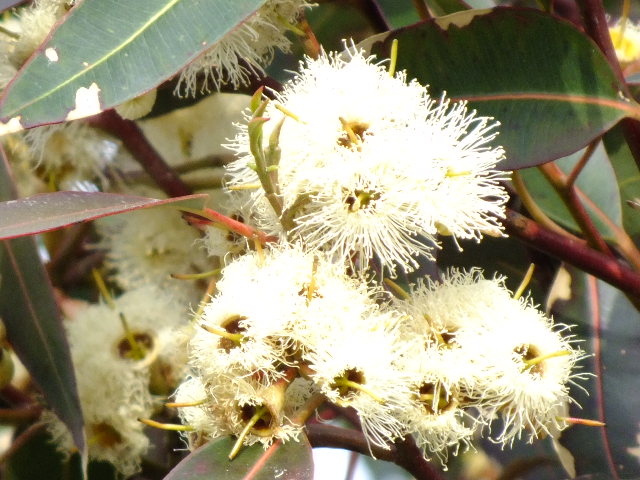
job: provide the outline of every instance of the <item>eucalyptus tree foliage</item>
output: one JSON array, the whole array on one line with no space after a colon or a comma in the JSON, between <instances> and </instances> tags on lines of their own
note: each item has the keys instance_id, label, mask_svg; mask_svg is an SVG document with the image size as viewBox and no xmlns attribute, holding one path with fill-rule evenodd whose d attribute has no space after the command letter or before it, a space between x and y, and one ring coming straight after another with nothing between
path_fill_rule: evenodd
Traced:
<instances>
[{"instance_id":1,"label":"eucalyptus tree foliage","mask_svg":"<svg viewBox=\"0 0 640 480\"><path fill-rule=\"evenodd\" d=\"M35 0L0 4L0 152L0 422L3 479L305 479L354 475L314 460L320 447L357 452L356 462L371 478L466 479L640 478L640 347L640 92L640 9L629 1L576 0L529 2L438 0L328 0L312 3L305 0Z\"/></svg>"}]
</instances>

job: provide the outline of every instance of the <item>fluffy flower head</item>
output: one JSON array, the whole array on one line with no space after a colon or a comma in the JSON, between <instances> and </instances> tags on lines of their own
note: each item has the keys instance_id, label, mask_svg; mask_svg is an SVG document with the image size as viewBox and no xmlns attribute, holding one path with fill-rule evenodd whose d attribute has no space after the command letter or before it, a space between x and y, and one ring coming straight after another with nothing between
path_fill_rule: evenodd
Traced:
<instances>
[{"instance_id":1,"label":"fluffy flower head","mask_svg":"<svg viewBox=\"0 0 640 480\"><path fill-rule=\"evenodd\" d=\"M366 268L370 257L377 257L390 272L398 265L407 272L415 267L417 254L430 257L440 232L458 237L480 239L483 232L499 230L498 218L502 216L506 193L498 183L505 176L493 169L503 156L503 149L489 146L494 137L497 123L468 111L465 104L452 104L444 97L434 100L416 80L408 81L404 72L393 75L354 46L341 55L323 53L317 60L307 59L298 74L266 108L264 116L272 119L264 125L264 148L268 148L272 134L277 134L280 153L277 177L282 207L292 218L291 235L300 238L311 251L327 251L344 261L352 263L355 254L361 267ZM248 127L241 125L239 133L229 146L239 157L228 169L230 186L244 186L258 183L258 177L251 167L253 163ZM256 207L264 197L262 190L256 190L252 198Z\"/></svg>"}]
</instances>

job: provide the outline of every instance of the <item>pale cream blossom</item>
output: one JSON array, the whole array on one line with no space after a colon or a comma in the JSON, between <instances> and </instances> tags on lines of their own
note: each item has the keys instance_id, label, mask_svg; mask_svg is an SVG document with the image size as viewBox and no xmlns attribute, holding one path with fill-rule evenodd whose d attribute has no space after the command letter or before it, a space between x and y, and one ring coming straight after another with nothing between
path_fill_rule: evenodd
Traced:
<instances>
[{"instance_id":1,"label":"pale cream blossom","mask_svg":"<svg viewBox=\"0 0 640 480\"><path fill-rule=\"evenodd\" d=\"M499 183L508 176L494 169L504 155L502 148L490 146L496 137L497 122L469 111L464 103L453 104L444 97L435 100L417 81L407 81L404 71L391 76L382 65L353 46L341 55L322 53L318 59L307 59L294 79L287 83L261 116L271 119L262 126L265 152L276 133L279 159L277 166L277 195L287 218L282 217L285 233L291 238L300 239L310 251L323 251L361 270L368 268L370 258L377 258L383 268L393 273L397 266L408 272L418 265L417 256L433 258L433 249L439 246L437 234L453 235L455 239L480 239L485 232L498 233L507 195ZM237 153L237 160L228 166L228 184L230 188L246 188L259 183L247 125L239 125L239 132L227 147ZM264 205L264 191L260 188L252 190L254 206Z\"/></svg>"}]
</instances>

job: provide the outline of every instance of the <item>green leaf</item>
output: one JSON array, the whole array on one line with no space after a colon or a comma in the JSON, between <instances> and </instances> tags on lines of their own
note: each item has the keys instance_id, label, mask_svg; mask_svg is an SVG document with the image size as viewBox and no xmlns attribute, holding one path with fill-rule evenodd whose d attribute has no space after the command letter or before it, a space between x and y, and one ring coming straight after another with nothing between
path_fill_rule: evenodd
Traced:
<instances>
[{"instance_id":1,"label":"green leaf","mask_svg":"<svg viewBox=\"0 0 640 480\"><path fill-rule=\"evenodd\" d=\"M42 392L48 405L68 427L79 450L86 460L86 451L82 412L77 392L74 371L64 330L48 276L39 258L38 250L34 237L2 241L0 245L0 315L6 327L8 339L20 360L25 366ZM4 150L0 162L0 199L14 198L15 192Z\"/></svg>"},{"instance_id":2,"label":"green leaf","mask_svg":"<svg viewBox=\"0 0 640 480\"><path fill-rule=\"evenodd\" d=\"M453 100L468 100L470 107L501 122L500 133L495 142L506 149L506 158L499 168L514 169L538 164L576 152L625 116L638 115L640 106L620 96L621 86L605 58L591 40L569 23L536 10L513 8L496 8L492 10L474 10L458 13L391 32L372 50L381 58L388 57L392 39L399 39L398 69L406 69L409 77L429 85L432 96L439 97L444 90Z\"/></svg>"},{"instance_id":3,"label":"green leaf","mask_svg":"<svg viewBox=\"0 0 640 480\"><path fill-rule=\"evenodd\" d=\"M414 23L420 20L420 18L412 2L408 1L400 2L396 0L379 0L377 2L389 23L393 28L397 28Z\"/></svg>"},{"instance_id":4,"label":"green leaf","mask_svg":"<svg viewBox=\"0 0 640 480\"><path fill-rule=\"evenodd\" d=\"M640 210L634 208L628 205L627 201L640 199L640 172L626 141L620 126L617 126L605 134L603 138L604 145L614 170L621 198L623 224L628 234L637 240L636 241L640 240Z\"/></svg>"},{"instance_id":5,"label":"green leaf","mask_svg":"<svg viewBox=\"0 0 640 480\"><path fill-rule=\"evenodd\" d=\"M622 210L620 192L613 167L601 143L595 150L592 156L578 177L576 183L578 196L584 205L595 226L605 238L613 239L615 235L613 228L622 226ZM555 221L570 229L577 231L581 231L555 190L537 168L522 169L520 172L527 188L535 200L545 213ZM570 173L582 155L583 150L574 154L556 161L556 165L566 174Z\"/></svg>"},{"instance_id":6,"label":"green leaf","mask_svg":"<svg viewBox=\"0 0 640 480\"><path fill-rule=\"evenodd\" d=\"M437 16L442 16L451 14L462 11L469 10L471 7L462 0L427 0L427 3L432 12Z\"/></svg>"},{"instance_id":7,"label":"green leaf","mask_svg":"<svg viewBox=\"0 0 640 480\"><path fill-rule=\"evenodd\" d=\"M582 408L573 405L570 414L574 417L598 420L607 423L605 428L576 425L563 432L559 442L573 453L577 474L605 473L616 478L631 478L640 476L640 398L637 394L640 388L640 314L620 291L574 268L562 271L558 280L564 284L557 290L569 293L556 299L552 306L552 311L557 322L578 325L572 331L578 338L587 340L580 346L593 356L582 361L581 372L592 372L597 374L586 381L576 379L576 383L586 389L589 395L574 385L571 390L573 397Z\"/></svg>"},{"instance_id":8,"label":"green leaf","mask_svg":"<svg viewBox=\"0 0 640 480\"><path fill-rule=\"evenodd\" d=\"M11 238L45 232L80 222L131 211L137 209L168 205L196 208L201 208L207 194L199 194L160 200L144 197L98 192L88 192L67 191L41 194L26 198L0 203L0 239Z\"/></svg>"},{"instance_id":9,"label":"green leaf","mask_svg":"<svg viewBox=\"0 0 640 480\"><path fill-rule=\"evenodd\" d=\"M72 9L48 41L40 47L7 88L0 107L0 117L6 122L12 121L4 130L9 131L43 124L60 122L72 118L92 115L120 104L151 89L172 76L205 50L217 43L254 13L267 0L85 0Z\"/></svg>"},{"instance_id":10,"label":"green leaf","mask_svg":"<svg viewBox=\"0 0 640 480\"><path fill-rule=\"evenodd\" d=\"M279 440L266 450L259 444L243 448L235 459L230 462L228 455L235 443L235 439L228 437L220 438L210 442L191 453L171 471L165 480L235 480L248 480L298 480L313 479L313 463L311 449L306 436L302 435L302 441L297 442L289 441L283 444Z\"/></svg>"}]
</instances>

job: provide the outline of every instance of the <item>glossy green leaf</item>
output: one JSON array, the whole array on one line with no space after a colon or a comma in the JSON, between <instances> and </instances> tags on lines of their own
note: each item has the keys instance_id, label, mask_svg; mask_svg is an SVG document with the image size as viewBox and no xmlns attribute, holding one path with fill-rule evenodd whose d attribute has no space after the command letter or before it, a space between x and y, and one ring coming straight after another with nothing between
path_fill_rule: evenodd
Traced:
<instances>
[{"instance_id":1,"label":"glossy green leaf","mask_svg":"<svg viewBox=\"0 0 640 480\"><path fill-rule=\"evenodd\" d=\"M622 227L622 210L620 192L612 165L603 146L599 145L577 179L576 186L578 190L578 195L594 224L604 237L611 238L615 237L612 228ZM550 218L566 227L579 232L579 228L557 193L536 167L520 171L527 188L536 202ZM565 174L569 174L582 155L583 150L574 154L556 161L557 165Z\"/></svg>"},{"instance_id":2,"label":"glossy green leaf","mask_svg":"<svg viewBox=\"0 0 640 480\"><path fill-rule=\"evenodd\" d=\"M8 339L16 353L42 392L47 404L68 427L79 450L86 453L82 412L77 392L74 371L66 338L57 305L53 296L53 290L46 272L40 260L36 243L34 238L20 238L0 242L1 259L0 270L0 315L6 327ZM6 158L3 151L0 163L0 199L14 198L15 192Z\"/></svg>"},{"instance_id":3,"label":"glossy green leaf","mask_svg":"<svg viewBox=\"0 0 640 480\"><path fill-rule=\"evenodd\" d=\"M398 69L406 69L409 78L416 78L423 84L429 84L431 95L438 98L444 90L453 100L468 100L470 107L501 122L500 133L495 143L505 147L507 159L500 166L505 169L514 169L539 164L577 151L625 116L638 115L640 106L621 97L619 84L607 61L592 41L570 23L535 10L512 8L496 8L492 10L472 10L451 15L395 31L383 36L383 41L374 46L373 51L381 58L389 57L391 39L399 39Z\"/></svg>"},{"instance_id":4,"label":"glossy green leaf","mask_svg":"<svg viewBox=\"0 0 640 480\"><path fill-rule=\"evenodd\" d=\"M395 0L378 0L377 3L380 7L392 28L397 28L414 23L419 21L420 19L413 2L402 2ZM345 7L337 7L341 9Z\"/></svg>"},{"instance_id":5,"label":"glossy green leaf","mask_svg":"<svg viewBox=\"0 0 640 480\"><path fill-rule=\"evenodd\" d=\"M577 474L603 473L618 478L637 478L640 474L640 396L636 394L640 389L640 314L620 291L575 269L571 268L568 272L562 273L559 281L564 284L557 290L567 292L568 296L560 295L551 306L556 322L577 325L572 331L578 338L587 340L580 346L593 356L583 360L581 372L592 372L597 375L585 381L576 379L576 383L585 388L588 394L572 385L572 396L583 408L572 405L571 416L598 420L606 423L606 428L575 425L563 432L559 442L573 453Z\"/></svg>"},{"instance_id":6,"label":"glossy green leaf","mask_svg":"<svg viewBox=\"0 0 640 480\"><path fill-rule=\"evenodd\" d=\"M640 171L626 142L620 126L616 126L603 137L605 148L609 157L615 173L622 203L622 212L623 224L626 230L636 241L640 240L640 210L631 207L627 201L640 199Z\"/></svg>"},{"instance_id":7,"label":"glossy green leaf","mask_svg":"<svg viewBox=\"0 0 640 480\"><path fill-rule=\"evenodd\" d=\"M297 442L291 441L282 444L279 440L266 450L259 444L243 448L235 459L231 461L227 457L236 440L229 437L220 438L206 444L193 452L172 470L165 480L238 480L313 480L313 464L311 448L305 436L301 435L302 441Z\"/></svg>"},{"instance_id":8,"label":"glossy green leaf","mask_svg":"<svg viewBox=\"0 0 640 480\"><path fill-rule=\"evenodd\" d=\"M20 126L25 127L64 121L73 111L73 119L91 115L112 107L149 90L172 76L201 53L219 41L258 9L266 0L84 0L71 10L64 21L45 44L39 48L7 88L0 107L0 117L6 122L19 117ZM8 132L18 126L14 119Z\"/></svg>"},{"instance_id":9,"label":"glossy green leaf","mask_svg":"<svg viewBox=\"0 0 640 480\"><path fill-rule=\"evenodd\" d=\"M144 197L98 192L88 192L67 191L41 194L26 198L0 203L0 239L10 238L44 232L67 226L71 224L140 209L166 205L201 208L207 195L203 194L192 195L161 200Z\"/></svg>"},{"instance_id":10,"label":"glossy green leaf","mask_svg":"<svg viewBox=\"0 0 640 480\"><path fill-rule=\"evenodd\" d=\"M466 3L462 0L427 0L427 4L435 16L442 16L451 14L462 11L469 10L471 7Z\"/></svg>"}]
</instances>

